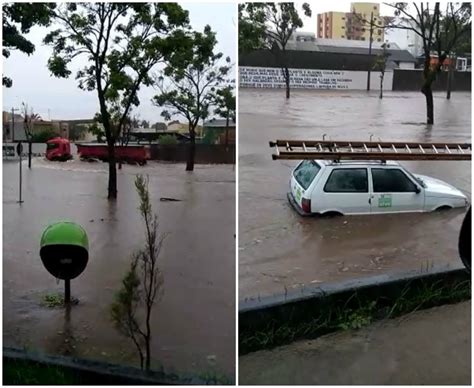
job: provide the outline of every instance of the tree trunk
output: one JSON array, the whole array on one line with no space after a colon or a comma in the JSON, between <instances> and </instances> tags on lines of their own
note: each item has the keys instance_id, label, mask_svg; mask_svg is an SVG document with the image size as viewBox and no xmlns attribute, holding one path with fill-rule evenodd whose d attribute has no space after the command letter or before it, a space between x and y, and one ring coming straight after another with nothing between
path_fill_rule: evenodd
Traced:
<instances>
[{"instance_id":1,"label":"tree trunk","mask_svg":"<svg viewBox=\"0 0 474 388\"><path fill-rule=\"evenodd\" d=\"M433 95L431 87L431 83L425 83L427 84L423 85L422 92L425 96L426 101L427 113L427 124L434 124L434 110Z\"/></svg>"},{"instance_id":2,"label":"tree trunk","mask_svg":"<svg viewBox=\"0 0 474 388\"><path fill-rule=\"evenodd\" d=\"M195 130L190 127L189 129L190 137L190 142L188 145L188 156L186 168L186 171L192 171L194 170L195 150Z\"/></svg>"},{"instance_id":3,"label":"tree trunk","mask_svg":"<svg viewBox=\"0 0 474 388\"><path fill-rule=\"evenodd\" d=\"M284 70L284 75L286 86L286 98L289 99L290 97L290 77L289 70L286 66Z\"/></svg>"},{"instance_id":4,"label":"tree trunk","mask_svg":"<svg viewBox=\"0 0 474 388\"><path fill-rule=\"evenodd\" d=\"M452 70L453 72L451 64L449 64L448 72L447 77L447 93L446 98L449 99L450 99L451 95L452 81L452 74L453 76Z\"/></svg>"},{"instance_id":5,"label":"tree trunk","mask_svg":"<svg viewBox=\"0 0 474 388\"><path fill-rule=\"evenodd\" d=\"M229 111L227 111L226 120L226 124L225 141L226 151L228 151L229 137Z\"/></svg>"},{"instance_id":6,"label":"tree trunk","mask_svg":"<svg viewBox=\"0 0 474 388\"><path fill-rule=\"evenodd\" d=\"M31 168L32 151L32 144L31 137L28 141L28 168L32 169Z\"/></svg>"},{"instance_id":7,"label":"tree trunk","mask_svg":"<svg viewBox=\"0 0 474 388\"><path fill-rule=\"evenodd\" d=\"M380 91L379 98L382 99L383 97L383 86L384 74L382 73L380 77Z\"/></svg>"},{"instance_id":8,"label":"tree trunk","mask_svg":"<svg viewBox=\"0 0 474 388\"><path fill-rule=\"evenodd\" d=\"M108 194L108 199L117 199L117 172L116 168L115 147L115 141L108 141L108 157L109 171Z\"/></svg>"},{"instance_id":9,"label":"tree trunk","mask_svg":"<svg viewBox=\"0 0 474 388\"><path fill-rule=\"evenodd\" d=\"M431 85L435 78L436 74L435 70L431 70L430 56L430 52L425 52L425 59L423 73L423 84L421 90L421 92L425 95L427 111L427 124L431 125L434 124L434 110L433 95Z\"/></svg>"}]
</instances>

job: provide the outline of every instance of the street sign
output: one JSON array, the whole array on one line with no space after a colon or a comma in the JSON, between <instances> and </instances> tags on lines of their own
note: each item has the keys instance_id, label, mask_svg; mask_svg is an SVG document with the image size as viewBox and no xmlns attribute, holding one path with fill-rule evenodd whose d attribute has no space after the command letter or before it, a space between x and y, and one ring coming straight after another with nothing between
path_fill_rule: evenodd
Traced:
<instances>
[{"instance_id":1,"label":"street sign","mask_svg":"<svg viewBox=\"0 0 474 388\"><path fill-rule=\"evenodd\" d=\"M48 226L42 234L40 246L40 257L47 271L55 277L59 279L65 280L65 302L67 305L70 301L70 280L75 278L81 274L87 266L89 254L88 251L88 239L86 231L78 224L71 222L58 222Z\"/></svg>"},{"instance_id":2,"label":"street sign","mask_svg":"<svg viewBox=\"0 0 474 388\"><path fill-rule=\"evenodd\" d=\"M23 152L23 145L20 141L17 145L16 150L18 156L21 156Z\"/></svg>"}]
</instances>

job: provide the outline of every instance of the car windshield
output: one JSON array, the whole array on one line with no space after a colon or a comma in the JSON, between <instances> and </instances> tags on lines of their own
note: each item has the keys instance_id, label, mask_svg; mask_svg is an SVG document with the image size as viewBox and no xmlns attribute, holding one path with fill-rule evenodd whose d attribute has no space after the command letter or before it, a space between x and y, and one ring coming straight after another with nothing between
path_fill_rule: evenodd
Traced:
<instances>
[{"instance_id":1,"label":"car windshield","mask_svg":"<svg viewBox=\"0 0 474 388\"><path fill-rule=\"evenodd\" d=\"M59 147L59 144L57 143L47 143L47 150L49 150L54 149Z\"/></svg>"},{"instance_id":2,"label":"car windshield","mask_svg":"<svg viewBox=\"0 0 474 388\"><path fill-rule=\"evenodd\" d=\"M426 188L426 184L424 182L421 178L417 177L407 170L405 169L402 170L414 180L420 184L423 188Z\"/></svg>"},{"instance_id":3,"label":"car windshield","mask_svg":"<svg viewBox=\"0 0 474 388\"><path fill-rule=\"evenodd\" d=\"M305 160L294 170L294 176L297 182L302 186L304 190L308 189L308 188L320 170L321 168L315 161L311 160Z\"/></svg>"}]
</instances>

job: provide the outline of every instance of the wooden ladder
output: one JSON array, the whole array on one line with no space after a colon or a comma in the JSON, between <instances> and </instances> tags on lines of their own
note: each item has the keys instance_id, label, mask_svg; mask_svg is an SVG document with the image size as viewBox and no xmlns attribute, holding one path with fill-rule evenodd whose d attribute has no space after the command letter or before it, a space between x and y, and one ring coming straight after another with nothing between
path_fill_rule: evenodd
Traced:
<instances>
[{"instance_id":1,"label":"wooden ladder","mask_svg":"<svg viewBox=\"0 0 474 388\"><path fill-rule=\"evenodd\" d=\"M383 161L392 160L471 160L471 143L432 143L402 142L398 141L392 142L337 141L319 140L277 140L275 141L270 141L270 147L274 148L275 152L272 156L273 160L282 159L294 159L299 160L308 159L353 160L379 160Z\"/></svg>"}]
</instances>

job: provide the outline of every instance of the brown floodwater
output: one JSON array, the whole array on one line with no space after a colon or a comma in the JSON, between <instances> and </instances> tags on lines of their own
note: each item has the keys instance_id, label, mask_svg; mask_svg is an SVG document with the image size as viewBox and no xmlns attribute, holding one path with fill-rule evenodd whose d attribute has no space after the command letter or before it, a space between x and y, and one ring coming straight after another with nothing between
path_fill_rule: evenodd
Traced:
<instances>
[{"instance_id":1,"label":"brown floodwater","mask_svg":"<svg viewBox=\"0 0 474 388\"><path fill-rule=\"evenodd\" d=\"M445 93L435 93L435 125L429 126L424 123L425 115L424 96L417 92L386 92L381 101L376 92L294 90L289 101L284 99L284 90L240 89L239 94L239 299L281 293L297 287L407 270L422 270L439 265L456 267L461 265L457 250L458 235L466 209L456 209L440 213L354 216L335 218L302 218L289 206L286 196L291 171L297 161L271 159L272 150L267 143L272 139L312 139L325 137L334 140L369 140L372 134L374 140L437 141L471 142L471 93L455 92L450 100L445 100ZM439 178L459 188L471 198L471 163L462 161L442 162L413 161L401 163L411 171Z\"/></svg>"},{"instance_id":2,"label":"brown floodwater","mask_svg":"<svg viewBox=\"0 0 474 388\"><path fill-rule=\"evenodd\" d=\"M152 318L153 334L152 348L154 369L163 367L165 371L234 377L235 357L235 167L222 165L208 166L198 165L193 173L186 173L184 164L150 163L144 167L126 165L118 174L118 200L112 203L106 199L107 179L107 164L82 162L77 160L63 163L36 158L30 171L24 166L23 192L24 204L18 205L18 162L3 162L3 346L16 346L56 354L67 354L138 366L138 359L133 343L120 335L111 323L109 309L134 250L143 246L145 236L142 221L137 211L138 199L133 183L135 173L149 174L153 208L159 214L160 232L168 234L159 261L164 278L164 295L155 307ZM43 295L63 291L63 283L59 283L44 269L39 256L39 243L42 232L49 223L65 219L75 221L85 228L89 236L90 256L85 272L71 282L72 296L79 299L79 304L73 307L68 318L64 309L41 307ZM161 197L176 198L181 202L160 201Z\"/></svg>"}]
</instances>

